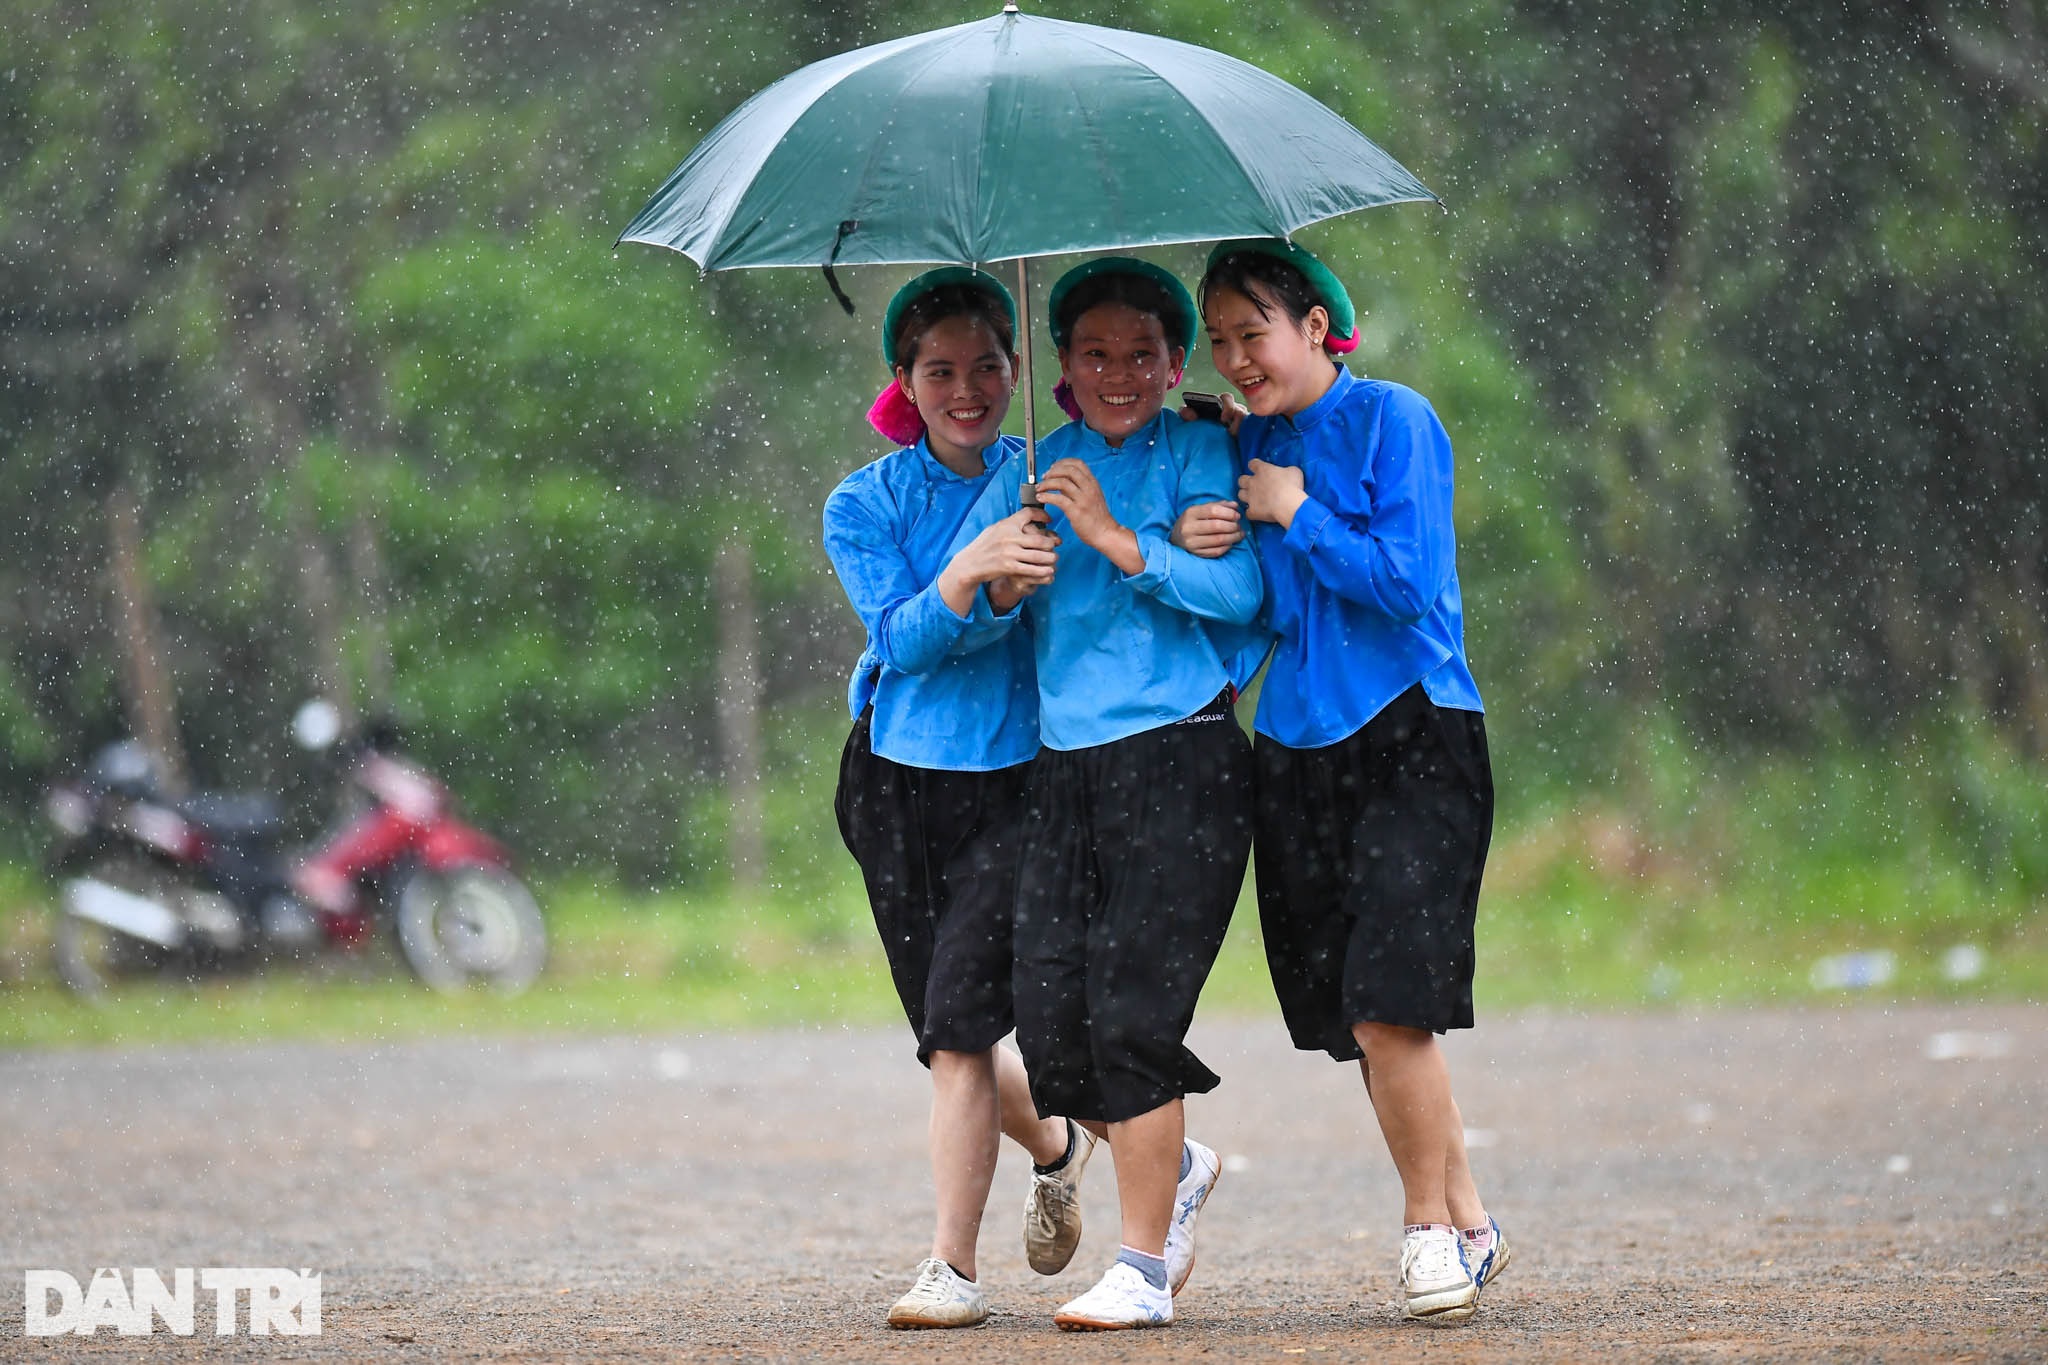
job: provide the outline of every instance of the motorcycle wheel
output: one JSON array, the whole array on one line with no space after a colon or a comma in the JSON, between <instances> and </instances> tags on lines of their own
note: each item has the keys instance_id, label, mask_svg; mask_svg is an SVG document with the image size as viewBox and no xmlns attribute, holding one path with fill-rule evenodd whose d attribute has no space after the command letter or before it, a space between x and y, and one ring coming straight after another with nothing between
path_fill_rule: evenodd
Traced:
<instances>
[{"instance_id":1,"label":"motorcycle wheel","mask_svg":"<svg viewBox=\"0 0 2048 1365\"><path fill-rule=\"evenodd\" d=\"M474 984L484 984L511 995L530 986L545 964L546 946L544 922L532 895L518 879L498 869L472 867L438 871L417 871L406 879L396 898L396 927L401 951L409 967L428 986L441 990L458 990Z\"/></svg>"},{"instance_id":2,"label":"motorcycle wheel","mask_svg":"<svg viewBox=\"0 0 2048 1365\"><path fill-rule=\"evenodd\" d=\"M165 975L175 959L171 950L62 910L53 931L53 962L60 981L71 993L85 1000L104 1001L114 987L130 980ZM145 866L124 860L108 860L92 864L79 873L169 904L176 904L176 896L168 894L162 877Z\"/></svg>"}]
</instances>

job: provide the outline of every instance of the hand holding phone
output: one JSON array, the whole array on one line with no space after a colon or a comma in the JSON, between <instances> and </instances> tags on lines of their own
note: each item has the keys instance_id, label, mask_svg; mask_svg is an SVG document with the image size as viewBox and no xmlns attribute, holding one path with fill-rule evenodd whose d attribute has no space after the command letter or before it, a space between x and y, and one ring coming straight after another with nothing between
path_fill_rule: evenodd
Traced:
<instances>
[{"instance_id":1,"label":"hand holding phone","mask_svg":"<svg viewBox=\"0 0 2048 1365\"><path fill-rule=\"evenodd\" d=\"M1223 410L1222 403L1218 395L1196 391L1182 391L1183 406L1192 413L1195 418L1220 423L1223 419Z\"/></svg>"}]
</instances>

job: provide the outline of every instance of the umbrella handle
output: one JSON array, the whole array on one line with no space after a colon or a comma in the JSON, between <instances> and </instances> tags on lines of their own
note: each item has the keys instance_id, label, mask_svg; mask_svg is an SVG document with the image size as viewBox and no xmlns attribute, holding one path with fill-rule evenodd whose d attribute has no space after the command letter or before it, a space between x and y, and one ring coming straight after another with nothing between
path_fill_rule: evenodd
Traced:
<instances>
[{"instance_id":1,"label":"umbrella handle","mask_svg":"<svg viewBox=\"0 0 2048 1365\"><path fill-rule=\"evenodd\" d=\"M1028 524L1041 533L1049 532L1049 521L1044 514L1045 505L1038 497L1036 480L1025 480L1020 487L1020 509L1039 513Z\"/></svg>"}]
</instances>

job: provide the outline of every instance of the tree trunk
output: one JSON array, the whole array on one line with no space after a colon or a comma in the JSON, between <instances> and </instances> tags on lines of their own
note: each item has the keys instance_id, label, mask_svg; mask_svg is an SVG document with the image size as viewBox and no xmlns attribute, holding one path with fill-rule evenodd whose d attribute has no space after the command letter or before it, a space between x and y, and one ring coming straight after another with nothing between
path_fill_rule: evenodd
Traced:
<instances>
[{"instance_id":1,"label":"tree trunk","mask_svg":"<svg viewBox=\"0 0 2048 1365\"><path fill-rule=\"evenodd\" d=\"M287 482L286 531L297 562L301 609L311 635L312 657L307 662L315 692L334 703L347 723L356 717L342 621L342 600L333 556L321 536L305 460L314 435L300 404L306 382L298 348L266 345L256 336L240 337L239 389L251 398L269 448L282 452ZM291 282L275 278L244 277L239 291L244 298L268 301L291 293Z\"/></svg>"},{"instance_id":2,"label":"tree trunk","mask_svg":"<svg viewBox=\"0 0 2048 1365\"><path fill-rule=\"evenodd\" d=\"M760 666L751 552L746 540L735 535L721 546L715 557L712 582L717 619L719 657L717 707L720 744L730 815L728 851L734 887L745 893L760 891L766 863L760 773Z\"/></svg>"},{"instance_id":3,"label":"tree trunk","mask_svg":"<svg viewBox=\"0 0 2048 1365\"><path fill-rule=\"evenodd\" d=\"M346 721L354 720L354 703L344 651L335 572L328 550L320 535L303 467L302 454L293 458L288 521L289 532L297 554L302 603L313 638L312 672L316 692L334 703Z\"/></svg>"},{"instance_id":4,"label":"tree trunk","mask_svg":"<svg viewBox=\"0 0 2048 1365\"><path fill-rule=\"evenodd\" d=\"M2030 550L2016 556L2000 595L2003 650L2016 685L2014 728L2027 753L2038 759L2048 754L2048 635L2042 629L2044 602L2048 602L2038 570L2040 556Z\"/></svg>"},{"instance_id":5,"label":"tree trunk","mask_svg":"<svg viewBox=\"0 0 2048 1365\"><path fill-rule=\"evenodd\" d=\"M357 608L363 640L358 665L363 682L363 705L371 714L390 710L394 674L389 636L386 587L378 533L381 518L368 497L357 501L348 555L351 577L355 580Z\"/></svg>"},{"instance_id":6,"label":"tree trunk","mask_svg":"<svg viewBox=\"0 0 2048 1365\"><path fill-rule=\"evenodd\" d=\"M120 633L125 701L130 727L163 762L165 780L173 793L187 789L187 767L178 733L173 685L167 669L151 587L143 570L139 502L131 485L123 481L109 495L108 516L117 627Z\"/></svg>"}]
</instances>

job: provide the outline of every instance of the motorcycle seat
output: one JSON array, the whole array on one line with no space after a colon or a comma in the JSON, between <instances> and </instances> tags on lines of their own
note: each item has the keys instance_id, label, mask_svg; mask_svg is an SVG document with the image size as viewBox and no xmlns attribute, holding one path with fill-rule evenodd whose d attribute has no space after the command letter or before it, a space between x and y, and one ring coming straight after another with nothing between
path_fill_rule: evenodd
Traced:
<instances>
[{"instance_id":1,"label":"motorcycle seat","mask_svg":"<svg viewBox=\"0 0 2048 1365\"><path fill-rule=\"evenodd\" d=\"M195 822L222 837L248 837L275 833L283 827L283 815L278 803L265 796L235 793L197 792L179 801L179 811Z\"/></svg>"}]
</instances>

